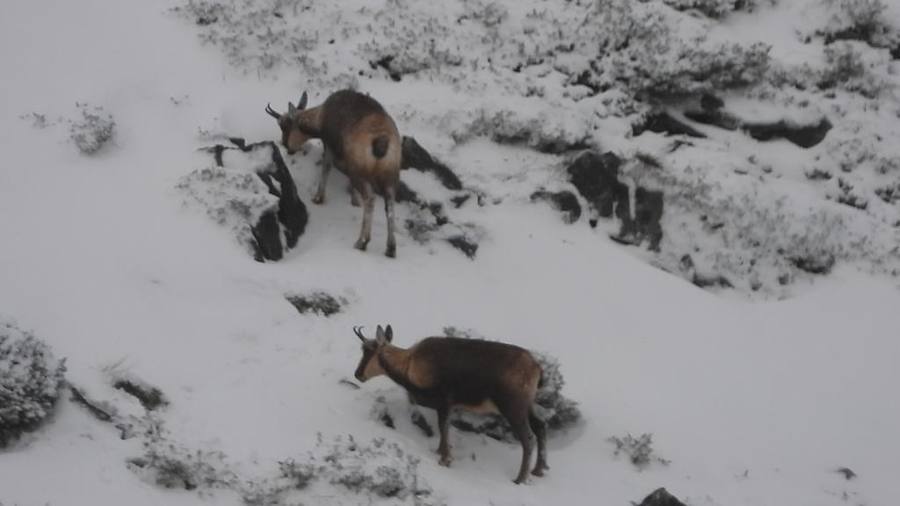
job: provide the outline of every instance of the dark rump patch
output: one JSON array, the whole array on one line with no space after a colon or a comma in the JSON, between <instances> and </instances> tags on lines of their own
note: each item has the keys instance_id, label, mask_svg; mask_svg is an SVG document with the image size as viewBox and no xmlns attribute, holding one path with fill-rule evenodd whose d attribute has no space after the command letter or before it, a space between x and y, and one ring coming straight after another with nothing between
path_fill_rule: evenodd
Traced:
<instances>
[{"instance_id":1,"label":"dark rump patch","mask_svg":"<svg viewBox=\"0 0 900 506\"><path fill-rule=\"evenodd\" d=\"M375 158L379 159L383 158L386 154L388 150L389 144L389 137L384 135L376 138L372 141L372 152Z\"/></svg>"}]
</instances>

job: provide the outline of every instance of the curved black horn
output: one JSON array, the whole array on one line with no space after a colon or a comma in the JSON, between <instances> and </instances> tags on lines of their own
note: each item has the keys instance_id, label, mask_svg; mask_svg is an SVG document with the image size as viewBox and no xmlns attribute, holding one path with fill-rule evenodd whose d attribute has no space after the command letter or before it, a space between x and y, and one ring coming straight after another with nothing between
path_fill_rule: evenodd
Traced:
<instances>
[{"instance_id":1,"label":"curved black horn","mask_svg":"<svg viewBox=\"0 0 900 506\"><path fill-rule=\"evenodd\" d=\"M364 336L361 331L363 327L361 326L355 326L354 325L353 330L357 337L363 342L367 342L367 340Z\"/></svg>"},{"instance_id":2,"label":"curved black horn","mask_svg":"<svg viewBox=\"0 0 900 506\"><path fill-rule=\"evenodd\" d=\"M275 118L276 119L281 119L281 115L271 108L270 104L267 104L265 111L271 116Z\"/></svg>"}]
</instances>

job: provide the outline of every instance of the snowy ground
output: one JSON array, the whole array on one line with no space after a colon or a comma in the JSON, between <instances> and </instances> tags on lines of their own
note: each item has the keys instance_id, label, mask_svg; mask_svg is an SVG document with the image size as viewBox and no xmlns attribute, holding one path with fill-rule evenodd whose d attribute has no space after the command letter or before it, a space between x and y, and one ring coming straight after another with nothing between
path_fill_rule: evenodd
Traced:
<instances>
[{"instance_id":1,"label":"snowy ground","mask_svg":"<svg viewBox=\"0 0 900 506\"><path fill-rule=\"evenodd\" d=\"M170 439L190 451L223 453L212 466L244 483L275 479L281 461L306 458L347 434L366 445L381 437L418 461L416 476L431 492L427 496L385 499L322 482L278 498L284 504L629 504L662 485L689 505L887 505L895 503L900 412L894 389L900 381L896 277L897 204L876 200L864 211L825 200L831 190L802 176L812 165L840 174L840 158L876 128L884 137L859 148L865 159L845 178L868 190L898 177L899 168L877 173L878 160L896 157L900 107L892 90L871 101L837 89L838 103L796 92L816 109L844 112L832 138L806 152L781 141L764 145L734 132L708 130L710 137L661 160L681 185L694 176L715 189L705 205L778 247L799 242L795 228L829 239L840 260L829 276L808 276L755 296L746 277L734 291L708 293L653 265L669 268L695 243L712 251L705 268L724 270L746 251L727 238L699 235L688 192L678 187L660 255L621 246L606 237L613 225L563 224L557 213L526 198L537 186L562 187L566 156L491 141L490 118L510 110L518 114L501 125L541 125L542 135L573 141L587 134L597 145L623 153L663 153L672 140L652 133L633 138L612 91L578 101L551 67L517 73L483 67L430 68L394 83L384 71L368 68L368 18L398 29L378 40L387 47L435 27L394 1L370 9L401 13L388 19L352 5L303 9L303 2L260 3L310 14L285 17L284 30L300 22L321 39L301 76L291 60L260 66L256 57L222 53L223 43L200 45L197 26L168 10L176 3L99 0L74 2L14 0L0 19L0 239L0 316L34 332L67 359L68 380L127 414L143 415L137 401L110 386L116 377L136 377L163 390L171 403L157 413ZM400 233L397 260L382 257L383 217L376 213L372 247L364 254L352 249L361 216L349 203L341 176L332 175L326 206L310 205L319 148L287 160L311 213L307 233L281 263L255 263L229 233L189 205L174 187L182 176L210 162L198 151L217 133L274 140L277 128L262 108L295 100L306 86L316 104L338 83L352 81L396 112L399 126L457 171L467 186L487 194L490 204L449 210L454 223L470 223L485 233L474 261L439 240L423 245ZM454 325L558 357L567 382L563 393L579 402L585 422L549 441L550 474L519 488L510 483L518 463L518 447L451 430L455 464L448 469L437 466L436 441L409 424L403 391L383 378L355 390L339 382L351 377L360 355L351 326L391 322L401 346ZM118 432L65 399L49 424L0 454L0 504L250 504L231 486L167 491L126 464L144 453L141 437L121 441ZM779 65L816 64L823 47L795 44L793 34L815 2L782 4L732 16L707 28L710 38L768 39ZM434 54L477 54L487 43L503 55L511 22L551 23L529 15L530 8L554 11L536 0L508 7L505 17L476 2L447 3L435 16L465 15L500 31L493 41L444 32ZM87 157L69 139L69 120L83 117L75 102L100 106L116 120L114 143ZM636 470L607 439L652 432L655 454L672 462ZM330 317L298 314L283 295L321 290L347 299L346 311ZM776 94L761 111L757 92L733 93L727 104L737 113L766 115L791 93ZM408 170L402 177L419 192L441 200L447 196L429 176ZM377 396L383 397L398 426L389 430L371 414ZM763 252L761 276L779 277L780 260ZM871 71L896 82L897 63L888 60ZM685 31L709 22L677 13ZM574 8L555 11L554 23L583 15ZM749 175L730 169L754 153ZM846 465L859 476L850 482L835 470ZM530 86L544 87L546 96L525 96ZM753 210L746 216L727 214L737 207Z\"/></svg>"}]
</instances>

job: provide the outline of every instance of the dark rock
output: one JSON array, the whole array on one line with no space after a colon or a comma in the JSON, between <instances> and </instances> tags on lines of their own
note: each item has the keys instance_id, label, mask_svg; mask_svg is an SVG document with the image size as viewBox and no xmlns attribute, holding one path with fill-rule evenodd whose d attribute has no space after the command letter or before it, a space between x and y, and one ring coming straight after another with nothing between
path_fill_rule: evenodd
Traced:
<instances>
[{"instance_id":1,"label":"dark rock","mask_svg":"<svg viewBox=\"0 0 900 506\"><path fill-rule=\"evenodd\" d=\"M708 92L704 92L701 96L700 102L701 108L705 111L712 111L720 109L724 106L724 101L720 98Z\"/></svg>"},{"instance_id":2,"label":"dark rock","mask_svg":"<svg viewBox=\"0 0 900 506\"><path fill-rule=\"evenodd\" d=\"M819 122L813 125L794 125L782 120L771 123L745 123L741 126L750 136L759 141L765 141L783 138L803 148L810 148L820 143L826 136L832 125L827 118L822 118Z\"/></svg>"},{"instance_id":3,"label":"dark rock","mask_svg":"<svg viewBox=\"0 0 900 506\"><path fill-rule=\"evenodd\" d=\"M71 400L77 404L85 408L97 419L104 422L112 422L114 418L114 414L111 409L106 406L91 400L78 388L72 385L70 385Z\"/></svg>"},{"instance_id":4,"label":"dark rock","mask_svg":"<svg viewBox=\"0 0 900 506\"><path fill-rule=\"evenodd\" d=\"M848 467L840 467L834 471L843 475L845 479L849 481L857 477L857 474Z\"/></svg>"},{"instance_id":5,"label":"dark rock","mask_svg":"<svg viewBox=\"0 0 900 506\"><path fill-rule=\"evenodd\" d=\"M836 260L833 254L826 253L821 255L810 255L799 257L795 257L791 258L791 262L799 269L812 274L828 274L835 264Z\"/></svg>"},{"instance_id":6,"label":"dark rock","mask_svg":"<svg viewBox=\"0 0 900 506\"><path fill-rule=\"evenodd\" d=\"M550 203L552 207L563 214L563 219L565 223L570 224L578 220L581 215L581 207L576 196L572 192L568 191L551 192L544 190L540 190L533 193L530 198L532 202L541 201Z\"/></svg>"},{"instance_id":7,"label":"dark rock","mask_svg":"<svg viewBox=\"0 0 900 506\"><path fill-rule=\"evenodd\" d=\"M237 149L244 152L250 152L267 149L271 157L271 165L255 173L267 187L271 195L276 196L279 200L277 212L267 212L260 217L259 222L250 226L254 242L255 257L258 261L273 260L281 260L285 250L295 247L307 224L308 214L305 204L300 200L295 183L276 144L270 140L247 145L243 138L230 138L235 148L219 145L206 149L214 154L216 164L220 167L224 167L223 152L229 149Z\"/></svg>"},{"instance_id":8,"label":"dark rock","mask_svg":"<svg viewBox=\"0 0 900 506\"><path fill-rule=\"evenodd\" d=\"M640 245L645 238L649 240L648 248L652 251L659 251L659 247L663 234L660 222L664 211L663 193L659 191L651 191L639 186L635 191L635 213L632 219L629 209L629 202L626 198L618 207L616 215L621 219L622 225L617 239L621 242L623 239L634 245Z\"/></svg>"},{"instance_id":9,"label":"dark rock","mask_svg":"<svg viewBox=\"0 0 900 506\"><path fill-rule=\"evenodd\" d=\"M294 294L285 296L286 300L296 308L300 314L306 314L312 312L327 317L340 312L347 301L341 298L337 298L324 292L314 292L309 294L303 295Z\"/></svg>"},{"instance_id":10,"label":"dark rock","mask_svg":"<svg viewBox=\"0 0 900 506\"><path fill-rule=\"evenodd\" d=\"M398 82L402 79L402 73L391 64L394 60L394 55L387 55L377 60L369 62L370 66L373 70L380 67L387 71L389 76L393 81Z\"/></svg>"},{"instance_id":11,"label":"dark rock","mask_svg":"<svg viewBox=\"0 0 900 506\"><path fill-rule=\"evenodd\" d=\"M658 488L644 499L638 506L686 506L681 501L672 495L664 488Z\"/></svg>"},{"instance_id":12,"label":"dark rock","mask_svg":"<svg viewBox=\"0 0 900 506\"><path fill-rule=\"evenodd\" d=\"M654 132L669 135L685 135L697 138L705 138L706 135L680 120L665 111L648 114L642 123L633 126L632 131L633 135L637 136L648 130Z\"/></svg>"},{"instance_id":13,"label":"dark rock","mask_svg":"<svg viewBox=\"0 0 900 506\"><path fill-rule=\"evenodd\" d=\"M168 401L160 389L137 381L125 379L121 379L113 382L113 387L123 391L136 398L146 410L151 411L164 406L168 405Z\"/></svg>"},{"instance_id":14,"label":"dark rock","mask_svg":"<svg viewBox=\"0 0 900 506\"><path fill-rule=\"evenodd\" d=\"M626 185L618 181L618 174L622 161L619 157L609 151L601 155L592 151L588 151L579 156L567 169L571 181L578 191L597 212L601 217L608 218L612 216L616 202L628 200L628 190Z\"/></svg>"},{"instance_id":15,"label":"dark rock","mask_svg":"<svg viewBox=\"0 0 900 506\"><path fill-rule=\"evenodd\" d=\"M623 160L610 152L600 155L593 152L586 152L577 158L567 169L570 176L570 180L579 192L596 211L600 217L608 218L614 215L621 221L620 233L612 239L624 244L639 245L648 238L650 250L658 251L663 234L660 221L664 211L664 201L662 192L639 187L635 189L635 211L632 217L628 186L618 180L618 170ZM658 165L658 161L654 159L650 166ZM591 226L595 226L597 221L591 220Z\"/></svg>"},{"instance_id":16,"label":"dark rock","mask_svg":"<svg viewBox=\"0 0 900 506\"><path fill-rule=\"evenodd\" d=\"M414 168L423 172L431 172L438 178L445 187L451 190L462 190L462 183L456 174L444 164L430 155L413 137L404 136L402 142L402 169Z\"/></svg>"},{"instance_id":17,"label":"dark rock","mask_svg":"<svg viewBox=\"0 0 900 506\"><path fill-rule=\"evenodd\" d=\"M461 234L449 237L445 240L453 246L461 251L470 259L474 259L478 249L479 245L470 238Z\"/></svg>"}]
</instances>

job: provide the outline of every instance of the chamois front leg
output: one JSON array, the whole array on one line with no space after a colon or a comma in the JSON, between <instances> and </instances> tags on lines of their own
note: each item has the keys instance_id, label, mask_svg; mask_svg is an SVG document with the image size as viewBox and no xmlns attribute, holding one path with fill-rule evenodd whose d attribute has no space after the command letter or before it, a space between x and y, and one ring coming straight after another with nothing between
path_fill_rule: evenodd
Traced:
<instances>
[{"instance_id":1,"label":"chamois front leg","mask_svg":"<svg viewBox=\"0 0 900 506\"><path fill-rule=\"evenodd\" d=\"M394 210L395 190L393 185L388 185L385 189L383 197L384 198L388 237L387 240L387 245L385 253L386 257L396 258L395 221Z\"/></svg>"},{"instance_id":2,"label":"chamois front leg","mask_svg":"<svg viewBox=\"0 0 900 506\"><path fill-rule=\"evenodd\" d=\"M449 467L452 461L450 453L448 438L449 422L449 415L450 409L448 405L437 408L439 430L440 434L440 441L438 451L440 457L439 464L443 466Z\"/></svg>"},{"instance_id":3,"label":"chamois front leg","mask_svg":"<svg viewBox=\"0 0 900 506\"><path fill-rule=\"evenodd\" d=\"M316 204L323 204L325 200L326 185L328 177L333 161L332 156L329 150L325 148L322 161L322 167L318 184L318 189L312 200Z\"/></svg>"},{"instance_id":4,"label":"chamois front leg","mask_svg":"<svg viewBox=\"0 0 900 506\"><path fill-rule=\"evenodd\" d=\"M370 240L371 234L371 224L375 197L369 183L362 181L358 181L354 185L363 202L363 216L359 238L355 244L356 248L362 251L365 251Z\"/></svg>"}]
</instances>

